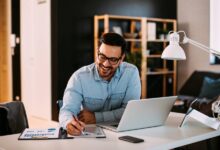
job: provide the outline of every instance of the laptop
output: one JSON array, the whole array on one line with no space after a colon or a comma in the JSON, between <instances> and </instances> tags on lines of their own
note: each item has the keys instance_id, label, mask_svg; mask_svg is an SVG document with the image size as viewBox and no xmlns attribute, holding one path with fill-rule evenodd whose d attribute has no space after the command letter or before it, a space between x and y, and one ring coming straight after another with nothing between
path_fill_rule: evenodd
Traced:
<instances>
[{"instance_id":1,"label":"laptop","mask_svg":"<svg viewBox=\"0 0 220 150\"><path fill-rule=\"evenodd\" d=\"M160 126L164 124L173 106L175 101L177 98L177 96L171 96L167 97L163 97L153 98L138 100L130 100L127 105L121 118L120 122L116 122L101 123L97 124L97 126L113 131L118 132L132 130L146 128Z\"/></svg>"}]
</instances>

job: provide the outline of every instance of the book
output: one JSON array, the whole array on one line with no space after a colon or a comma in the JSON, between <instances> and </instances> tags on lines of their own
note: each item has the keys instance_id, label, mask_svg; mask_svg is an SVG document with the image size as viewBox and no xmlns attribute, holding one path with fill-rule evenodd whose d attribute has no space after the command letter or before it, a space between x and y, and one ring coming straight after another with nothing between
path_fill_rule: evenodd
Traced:
<instances>
[{"instance_id":1,"label":"book","mask_svg":"<svg viewBox=\"0 0 220 150\"><path fill-rule=\"evenodd\" d=\"M18 139L21 140L32 140L39 139L37 140L42 139L58 139L59 137L59 133L60 129L58 128L52 128L40 129L26 128L21 134Z\"/></svg>"},{"instance_id":2,"label":"book","mask_svg":"<svg viewBox=\"0 0 220 150\"><path fill-rule=\"evenodd\" d=\"M192 109L191 106L185 115L181 123L180 127L182 127L189 118L192 118L197 121L213 129L218 130L220 127L220 120L219 120L216 118L212 118L194 109Z\"/></svg>"},{"instance_id":3,"label":"book","mask_svg":"<svg viewBox=\"0 0 220 150\"><path fill-rule=\"evenodd\" d=\"M95 125L86 125L85 129L81 135L77 136L73 136L68 134L68 137L83 138L106 138L106 136L102 128Z\"/></svg>"},{"instance_id":4,"label":"book","mask_svg":"<svg viewBox=\"0 0 220 150\"><path fill-rule=\"evenodd\" d=\"M190 117L194 119L207 126L216 130L218 130L220 126L220 121L216 118L212 118L208 116L207 116L204 114L194 109L193 109L191 113L189 114L189 118Z\"/></svg>"},{"instance_id":5,"label":"book","mask_svg":"<svg viewBox=\"0 0 220 150\"><path fill-rule=\"evenodd\" d=\"M150 40L156 40L156 23L154 22L148 22L147 25L147 39Z\"/></svg>"}]
</instances>

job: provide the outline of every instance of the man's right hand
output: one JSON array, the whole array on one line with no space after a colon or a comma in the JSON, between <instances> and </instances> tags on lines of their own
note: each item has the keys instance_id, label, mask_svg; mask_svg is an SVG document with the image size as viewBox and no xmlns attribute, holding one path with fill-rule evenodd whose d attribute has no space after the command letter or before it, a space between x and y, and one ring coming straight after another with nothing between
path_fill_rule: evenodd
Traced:
<instances>
[{"instance_id":1,"label":"man's right hand","mask_svg":"<svg viewBox=\"0 0 220 150\"><path fill-rule=\"evenodd\" d=\"M73 118L71 122L67 124L66 129L67 127L67 132L68 134L76 136L81 135L81 134L85 127L85 124L77 119L75 119Z\"/></svg>"}]
</instances>

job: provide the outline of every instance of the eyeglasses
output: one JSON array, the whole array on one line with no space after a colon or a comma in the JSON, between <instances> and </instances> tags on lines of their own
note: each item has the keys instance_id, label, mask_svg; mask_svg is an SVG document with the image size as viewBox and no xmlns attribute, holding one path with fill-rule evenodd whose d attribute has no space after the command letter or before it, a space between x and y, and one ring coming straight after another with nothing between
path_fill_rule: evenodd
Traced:
<instances>
[{"instance_id":1,"label":"eyeglasses","mask_svg":"<svg viewBox=\"0 0 220 150\"><path fill-rule=\"evenodd\" d=\"M119 61L121 58L120 56L119 58L113 57L108 57L103 54L99 51L98 54L98 58L100 62L105 62L107 59L111 65L116 65Z\"/></svg>"}]
</instances>

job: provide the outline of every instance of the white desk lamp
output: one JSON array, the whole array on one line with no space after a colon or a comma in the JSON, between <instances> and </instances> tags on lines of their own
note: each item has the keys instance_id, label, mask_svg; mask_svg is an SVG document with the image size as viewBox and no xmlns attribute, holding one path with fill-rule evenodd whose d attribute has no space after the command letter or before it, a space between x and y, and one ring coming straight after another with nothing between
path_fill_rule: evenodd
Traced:
<instances>
[{"instance_id":1,"label":"white desk lamp","mask_svg":"<svg viewBox=\"0 0 220 150\"><path fill-rule=\"evenodd\" d=\"M215 50L208 47L200 43L190 39L187 37L185 32L183 31L174 32L176 31L170 31L169 34L170 40L169 44L164 50L161 57L162 59L173 60L185 60L186 58L186 56L184 50L180 47L179 43L180 43L184 44L189 43L197 47L198 47L203 50L216 56L219 58L220 58L220 51ZM218 114L218 118L220 121L220 98L217 98L219 99L212 104L212 108L213 114L216 113ZM187 116L192 110L192 108L190 107L186 115ZM180 41L180 37L181 35L183 39L181 43ZM182 125L184 123L181 123L181 127ZM193 104L197 99L192 103ZM184 118L183 122L185 120Z\"/></svg>"},{"instance_id":2,"label":"white desk lamp","mask_svg":"<svg viewBox=\"0 0 220 150\"><path fill-rule=\"evenodd\" d=\"M165 48L163 52L161 57L162 59L175 60L185 60L186 58L184 50L180 47L179 43L180 43L184 44L189 43L199 48L220 58L220 51L215 50L208 47L200 43L188 38L185 33L184 31L177 31L179 32L170 31L169 33L170 41L169 45ZM180 37L181 33L183 37L183 40L184 41L180 42Z\"/></svg>"}]
</instances>

